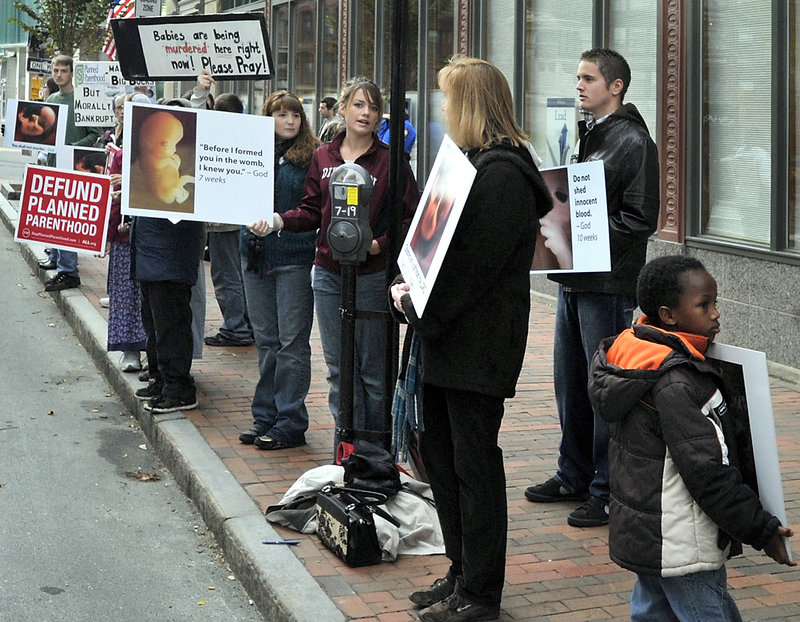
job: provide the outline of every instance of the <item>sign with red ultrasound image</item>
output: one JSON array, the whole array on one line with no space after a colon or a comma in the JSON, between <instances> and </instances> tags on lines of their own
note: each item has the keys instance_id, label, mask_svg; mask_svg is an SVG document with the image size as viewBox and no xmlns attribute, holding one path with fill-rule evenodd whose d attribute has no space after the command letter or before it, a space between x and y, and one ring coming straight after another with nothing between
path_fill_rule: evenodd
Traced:
<instances>
[{"instance_id":1,"label":"sign with red ultrasound image","mask_svg":"<svg viewBox=\"0 0 800 622\"><path fill-rule=\"evenodd\" d=\"M105 248L106 231L111 197L111 182L109 177L103 175L28 165L21 195L19 217L15 233L15 241L44 244L50 247L79 252L102 253Z\"/></svg>"}]
</instances>

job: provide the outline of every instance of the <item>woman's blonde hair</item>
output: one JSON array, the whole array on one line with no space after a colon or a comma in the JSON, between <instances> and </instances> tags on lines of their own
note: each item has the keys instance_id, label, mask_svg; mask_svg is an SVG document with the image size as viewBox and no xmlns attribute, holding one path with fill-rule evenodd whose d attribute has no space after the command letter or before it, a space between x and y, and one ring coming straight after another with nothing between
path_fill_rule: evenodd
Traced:
<instances>
[{"instance_id":1,"label":"woman's blonde hair","mask_svg":"<svg viewBox=\"0 0 800 622\"><path fill-rule=\"evenodd\" d=\"M356 93L361 89L370 104L377 106L379 121L383 113L383 107L384 105L382 92L375 82L365 77L360 76L352 78L345 83L338 102L340 113L348 107ZM379 122L374 127L372 132L377 132ZM342 124L340 131L345 129L345 124Z\"/></svg>"},{"instance_id":2,"label":"woman's blonde hair","mask_svg":"<svg viewBox=\"0 0 800 622\"><path fill-rule=\"evenodd\" d=\"M292 93L285 90L280 90L270 94L263 104L261 112L262 116L272 116L282 110L298 113L301 119L300 129L294 143L283 156L293 164L302 168L308 167L314 152L320 143L311 131L305 112L299 98Z\"/></svg>"},{"instance_id":3,"label":"woman's blonde hair","mask_svg":"<svg viewBox=\"0 0 800 622\"><path fill-rule=\"evenodd\" d=\"M439 86L446 96L445 114L450 136L462 149L486 148L505 140L518 147L528 138L518 125L514 116L511 92L505 76L492 64L481 59L463 56L455 56L438 73Z\"/></svg>"}]
</instances>

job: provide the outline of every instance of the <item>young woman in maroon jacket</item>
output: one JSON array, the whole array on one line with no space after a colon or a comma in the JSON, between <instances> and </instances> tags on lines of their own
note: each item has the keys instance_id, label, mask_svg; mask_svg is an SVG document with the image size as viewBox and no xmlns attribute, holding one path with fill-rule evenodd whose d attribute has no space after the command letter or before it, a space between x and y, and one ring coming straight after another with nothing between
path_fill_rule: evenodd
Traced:
<instances>
[{"instance_id":1,"label":"young woman in maroon jacket","mask_svg":"<svg viewBox=\"0 0 800 622\"><path fill-rule=\"evenodd\" d=\"M319 229L313 281L315 308L325 360L328 368L329 408L338 422L339 398L341 275L340 265L333 257L327 239L327 230L331 220L331 200L329 184L333 171L344 162L354 162L370 172L374 185L369 211L369 219L374 238L365 261L359 265L356 287L356 309L370 311L387 311L384 270L387 259L386 250L387 199L389 172L389 147L377 138L376 132L383 112L383 96L374 82L365 78L355 78L345 86L339 102L345 128L329 143L323 144L314 154L306 180L303 199L297 208L281 214L273 214L273 222L259 221L249 227L254 234L265 235L283 229L294 233ZM369 319L356 319L354 409L354 429L383 431L383 391L385 332L382 322ZM402 162L406 169L406 184L403 190L403 224L407 226L417 205L419 193L413 173L407 162Z\"/></svg>"}]
</instances>

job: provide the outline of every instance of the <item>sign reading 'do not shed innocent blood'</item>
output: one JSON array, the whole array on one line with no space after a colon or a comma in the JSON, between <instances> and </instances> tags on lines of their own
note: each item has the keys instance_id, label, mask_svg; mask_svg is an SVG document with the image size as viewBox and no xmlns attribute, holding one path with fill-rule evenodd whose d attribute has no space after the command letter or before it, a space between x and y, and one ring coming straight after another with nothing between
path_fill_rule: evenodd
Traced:
<instances>
[{"instance_id":1,"label":"sign reading 'do not shed innocent blood'","mask_svg":"<svg viewBox=\"0 0 800 622\"><path fill-rule=\"evenodd\" d=\"M195 80L201 70L208 69L215 77L225 79L270 79L273 69L272 55L266 32L266 22L263 14L223 14L124 19L112 20L112 29L123 76L129 80Z\"/></svg>"}]
</instances>

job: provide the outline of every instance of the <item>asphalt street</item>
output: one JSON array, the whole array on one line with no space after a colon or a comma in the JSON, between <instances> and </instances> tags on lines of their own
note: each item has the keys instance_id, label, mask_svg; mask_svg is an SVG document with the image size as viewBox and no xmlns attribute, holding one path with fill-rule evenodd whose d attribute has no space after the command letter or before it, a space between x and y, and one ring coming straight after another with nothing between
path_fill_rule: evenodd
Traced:
<instances>
[{"instance_id":1,"label":"asphalt street","mask_svg":"<svg viewBox=\"0 0 800 622\"><path fill-rule=\"evenodd\" d=\"M0 522L0 622L97 621L132 622L193 620L257 621L263 619L227 565L217 545L200 516L152 451L135 418L126 410L79 342L53 301L25 263L7 230L0 226L0 294L4 320L0 351Z\"/></svg>"}]
</instances>

